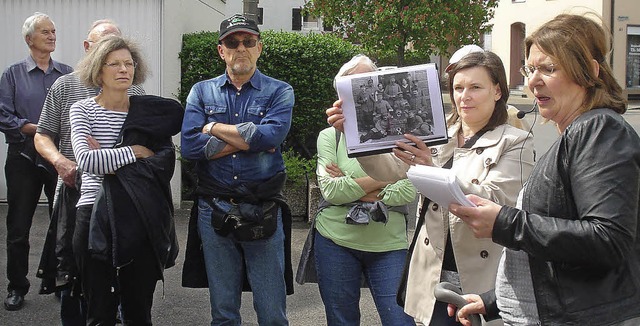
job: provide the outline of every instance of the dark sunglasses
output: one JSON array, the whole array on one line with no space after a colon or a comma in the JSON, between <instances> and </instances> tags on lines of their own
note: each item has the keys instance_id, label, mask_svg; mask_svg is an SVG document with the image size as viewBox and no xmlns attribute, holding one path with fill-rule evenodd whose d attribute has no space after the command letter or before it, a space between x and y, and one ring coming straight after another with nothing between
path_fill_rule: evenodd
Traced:
<instances>
[{"instance_id":1,"label":"dark sunglasses","mask_svg":"<svg viewBox=\"0 0 640 326\"><path fill-rule=\"evenodd\" d=\"M224 46L230 49L237 49L241 42L243 44L245 48L252 48L256 46L258 41L257 39L245 39L241 41L236 39L230 38L222 40Z\"/></svg>"}]
</instances>

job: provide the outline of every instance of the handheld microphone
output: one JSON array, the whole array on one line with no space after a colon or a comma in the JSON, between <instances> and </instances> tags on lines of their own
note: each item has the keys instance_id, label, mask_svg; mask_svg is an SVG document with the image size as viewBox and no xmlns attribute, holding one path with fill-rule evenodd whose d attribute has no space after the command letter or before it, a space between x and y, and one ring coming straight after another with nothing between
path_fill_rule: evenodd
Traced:
<instances>
[{"instance_id":1,"label":"handheld microphone","mask_svg":"<svg viewBox=\"0 0 640 326\"><path fill-rule=\"evenodd\" d=\"M534 105L533 106L530 110L526 111L519 111L516 115L518 119L522 119L524 118L526 114L528 114L532 112L536 109L537 105L537 101L534 101Z\"/></svg>"}]
</instances>

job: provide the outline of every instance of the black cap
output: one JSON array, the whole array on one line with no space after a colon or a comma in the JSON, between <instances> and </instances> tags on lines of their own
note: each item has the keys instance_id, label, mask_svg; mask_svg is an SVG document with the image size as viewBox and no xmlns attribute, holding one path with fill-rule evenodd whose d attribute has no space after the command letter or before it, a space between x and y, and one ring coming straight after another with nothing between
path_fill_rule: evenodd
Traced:
<instances>
[{"instance_id":1,"label":"black cap","mask_svg":"<svg viewBox=\"0 0 640 326\"><path fill-rule=\"evenodd\" d=\"M233 33L240 32L244 32L259 36L260 35L260 31L255 21L249 19L243 15L239 14L235 15L222 21L220 25L220 32L219 41L220 41L229 35Z\"/></svg>"}]
</instances>

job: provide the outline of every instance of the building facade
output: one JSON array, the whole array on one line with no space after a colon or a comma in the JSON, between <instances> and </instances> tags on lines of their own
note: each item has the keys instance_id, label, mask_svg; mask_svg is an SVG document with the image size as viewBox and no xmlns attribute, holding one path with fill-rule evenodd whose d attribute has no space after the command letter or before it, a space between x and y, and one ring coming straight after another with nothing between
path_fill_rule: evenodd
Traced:
<instances>
[{"instance_id":1,"label":"building facade","mask_svg":"<svg viewBox=\"0 0 640 326\"><path fill-rule=\"evenodd\" d=\"M605 27L611 31L613 50L610 56L610 60L616 80L621 84L629 96L633 97L640 96L640 10L638 10L637 0L501 0L490 23L493 24L491 35L485 38L484 48L495 52L502 58L505 65L510 88L515 89L522 88L525 81L518 71L524 62L524 38L536 30L539 26L561 13L570 13L581 14L587 12L595 13L601 17Z\"/></svg>"},{"instance_id":2,"label":"building facade","mask_svg":"<svg viewBox=\"0 0 640 326\"><path fill-rule=\"evenodd\" d=\"M257 3L259 19L258 20L259 25L262 30L291 31L306 33L323 31L322 19L304 14L302 10L305 0L249 0ZM237 0L233 1L226 1L226 11L231 14L244 12L244 1Z\"/></svg>"}]
</instances>

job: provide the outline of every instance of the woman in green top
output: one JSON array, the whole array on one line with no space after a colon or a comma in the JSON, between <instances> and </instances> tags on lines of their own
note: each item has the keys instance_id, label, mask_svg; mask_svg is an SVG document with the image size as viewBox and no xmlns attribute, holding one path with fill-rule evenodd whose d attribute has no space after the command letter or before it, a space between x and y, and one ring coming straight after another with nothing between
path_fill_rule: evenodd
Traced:
<instances>
[{"instance_id":1,"label":"woman in green top","mask_svg":"<svg viewBox=\"0 0 640 326\"><path fill-rule=\"evenodd\" d=\"M391 183L377 181L366 175L356 159L347 157L343 134L332 127L320 132L317 142L318 158L317 172L319 185L324 200L316 217L315 250L316 267L320 292L325 308L328 325L360 325L359 301L362 274L371 292L383 325L416 325L396 302L396 293L401 277L408 246L406 223L407 205L415 199L416 190L407 179ZM342 67L336 77L378 70L375 65L367 56L357 55Z\"/></svg>"}]
</instances>

